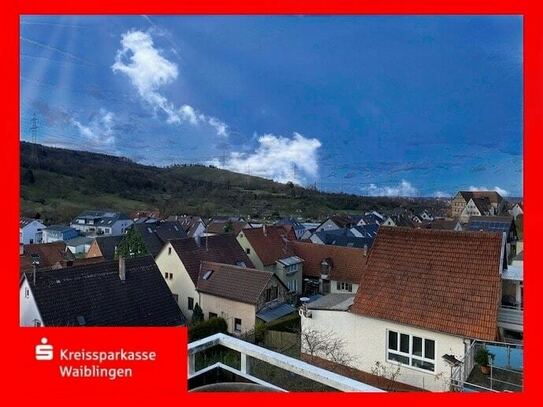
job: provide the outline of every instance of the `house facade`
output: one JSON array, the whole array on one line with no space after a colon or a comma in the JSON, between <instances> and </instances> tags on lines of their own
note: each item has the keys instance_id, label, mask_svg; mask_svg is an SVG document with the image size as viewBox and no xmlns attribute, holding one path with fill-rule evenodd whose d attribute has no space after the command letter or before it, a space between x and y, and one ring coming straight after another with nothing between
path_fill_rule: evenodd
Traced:
<instances>
[{"instance_id":1,"label":"house facade","mask_svg":"<svg viewBox=\"0 0 543 407\"><path fill-rule=\"evenodd\" d=\"M312 309L319 306L318 302L309 305L311 318L302 317L302 331L311 329L320 332L333 331L344 341L346 353L355 357L351 367L370 374L377 363L387 367L391 371L400 368L397 380L401 383L424 390L435 391L449 391L449 384L447 380L451 372L450 366L440 355L451 354L459 357L464 354L469 344L462 337L421 329L408 325L357 315L347 311L330 309Z\"/></svg>"},{"instance_id":2,"label":"house facade","mask_svg":"<svg viewBox=\"0 0 543 407\"><path fill-rule=\"evenodd\" d=\"M266 308L278 309L287 299L288 289L273 273L249 268L210 262L202 262L200 269L197 286L200 297L200 305L206 319L217 316L226 319L229 333L239 335L249 332L253 330L259 313ZM290 307L292 313L294 308Z\"/></svg>"},{"instance_id":3,"label":"house facade","mask_svg":"<svg viewBox=\"0 0 543 407\"><path fill-rule=\"evenodd\" d=\"M20 218L20 244L27 244L42 243L42 231L46 226L38 220L34 219L26 218Z\"/></svg>"},{"instance_id":4,"label":"house facade","mask_svg":"<svg viewBox=\"0 0 543 407\"><path fill-rule=\"evenodd\" d=\"M125 214L118 212L110 211L94 210L92 211L85 211L72 220L70 224L71 227L86 235L123 235L130 226L135 222Z\"/></svg>"},{"instance_id":5,"label":"house facade","mask_svg":"<svg viewBox=\"0 0 543 407\"><path fill-rule=\"evenodd\" d=\"M309 328L319 332L331 331L346 344L346 350L352 357L351 367L371 375L377 363L389 370L399 371L396 381L416 388L433 391L449 391L452 368L447 361L450 357L461 361L474 341L499 341L499 308L502 285L501 276L504 266L504 241L498 234L382 227L363 271L360 286L350 305L342 308L329 303L319 304L327 300L326 296L307 306L308 310L302 318L302 331ZM301 351L307 355L308 347ZM327 359L322 354L316 358Z\"/></svg>"},{"instance_id":6,"label":"house facade","mask_svg":"<svg viewBox=\"0 0 543 407\"><path fill-rule=\"evenodd\" d=\"M292 293L301 294L302 289L303 260L294 254L292 247L292 242L296 240L294 231L290 225L264 225L259 228L253 228L241 230L236 237L239 244L253 263L257 269L275 273L280 280L287 286Z\"/></svg>"},{"instance_id":7,"label":"house facade","mask_svg":"<svg viewBox=\"0 0 543 407\"><path fill-rule=\"evenodd\" d=\"M53 225L42 229L42 243L51 243L61 241L65 241L76 238L80 235L77 230L73 228L63 225Z\"/></svg>"},{"instance_id":8,"label":"house facade","mask_svg":"<svg viewBox=\"0 0 543 407\"><path fill-rule=\"evenodd\" d=\"M200 303L199 294L196 289L201 261L208 261L249 267L253 267L253 263L237 242L236 238L232 235L226 235L209 236L198 239L186 239L172 240L166 243L155 259L156 263L179 306L185 316L191 319L195 303Z\"/></svg>"},{"instance_id":9,"label":"house facade","mask_svg":"<svg viewBox=\"0 0 543 407\"><path fill-rule=\"evenodd\" d=\"M498 192L494 191L459 191L451 201L451 216L455 218L460 217L465 207L469 201L473 198L487 198L490 204L493 209L493 214L498 215L502 213L505 207L506 202L503 198Z\"/></svg>"},{"instance_id":10,"label":"house facade","mask_svg":"<svg viewBox=\"0 0 543 407\"><path fill-rule=\"evenodd\" d=\"M494 209L490 202L487 198L471 198L465 206L460 215L459 219L461 223L467 223L472 216L489 216L494 215Z\"/></svg>"},{"instance_id":11,"label":"house facade","mask_svg":"<svg viewBox=\"0 0 543 407\"><path fill-rule=\"evenodd\" d=\"M333 293L341 293L345 294L357 292L362 276L362 270L367 258L368 251L363 249L329 245L323 245L305 242L293 242L293 247L294 253L304 261L303 275L304 279L303 295L306 296L316 294L321 294L325 295Z\"/></svg>"}]
</instances>

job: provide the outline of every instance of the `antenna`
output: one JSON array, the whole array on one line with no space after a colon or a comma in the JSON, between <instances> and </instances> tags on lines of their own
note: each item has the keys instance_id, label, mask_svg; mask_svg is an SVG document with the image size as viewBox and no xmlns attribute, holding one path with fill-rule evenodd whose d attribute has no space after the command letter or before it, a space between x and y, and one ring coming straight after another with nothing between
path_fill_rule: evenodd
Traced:
<instances>
[{"instance_id":1,"label":"antenna","mask_svg":"<svg viewBox=\"0 0 543 407\"><path fill-rule=\"evenodd\" d=\"M32 147L31 148L31 162L33 162L37 164L38 160L37 145L37 132L38 128L37 124L38 120L35 113L34 113L32 118L31 120L31 124L32 124L30 128L31 134Z\"/></svg>"}]
</instances>

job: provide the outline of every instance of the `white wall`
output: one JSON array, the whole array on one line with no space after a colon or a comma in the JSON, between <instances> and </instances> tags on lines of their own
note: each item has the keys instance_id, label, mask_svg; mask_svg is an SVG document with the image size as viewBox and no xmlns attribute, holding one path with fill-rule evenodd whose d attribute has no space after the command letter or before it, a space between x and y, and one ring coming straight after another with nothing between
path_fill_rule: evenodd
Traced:
<instances>
[{"instance_id":1,"label":"white wall","mask_svg":"<svg viewBox=\"0 0 543 407\"><path fill-rule=\"evenodd\" d=\"M32 239L32 243L41 243L41 233L37 234L46 226L41 223L35 220L34 220L23 228L20 228L20 243L26 244L30 244Z\"/></svg>"},{"instance_id":2,"label":"white wall","mask_svg":"<svg viewBox=\"0 0 543 407\"><path fill-rule=\"evenodd\" d=\"M194 299L194 304L199 303L199 296L194 284L177 254L169 242L163 248L156 258L155 261L161 272L163 278L165 278L165 272L173 273L173 279L164 279L173 294L178 296L178 304L185 317L189 320L192 318L192 310L188 310L188 298L191 297ZM169 250L171 247L171 254L168 254Z\"/></svg>"},{"instance_id":3,"label":"white wall","mask_svg":"<svg viewBox=\"0 0 543 407\"><path fill-rule=\"evenodd\" d=\"M129 219L124 219L126 220L120 220L114 223L111 228L111 235L121 235L125 233L127 228L133 224L133 221Z\"/></svg>"},{"instance_id":4,"label":"white wall","mask_svg":"<svg viewBox=\"0 0 543 407\"><path fill-rule=\"evenodd\" d=\"M436 332L424 330L397 323L360 316L349 312L339 311L312 310L312 318L301 317L302 330L307 327L320 331L332 331L345 341L345 350L356 358L352 367L370 373L375 363L379 362L394 369L398 364L386 361L387 347L387 330L393 330L397 332L419 336L426 339L435 340L435 372L426 371L402 365L400 369L400 374L397 381L420 388L433 391L448 391L448 378L450 378L451 368L441 357L445 354L452 354L458 359L462 359L464 354L464 342L463 338Z\"/></svg>"},{"instance_id":5,"label":"white wall","mask_svg":"<svg viewBox=\"0 0 543 407\"><path fill-rule=\"evenodd\" d=\"M342 290L338 290L337 287L337 282L339 282L335 280L331 280L331 289L330 293L350 294L356 294L357 290L358 292L359 285L357 284L352 284L352 291Z\"/></svg>"},{"instance_id":6,"label":"white wall","mask_svg":"<svg viewBox=\"0 0 543 407\"><path fill-rule=\"evenodd\" d=\"M253 329L255 325L256 315L255 306L224 298L219 297L204 293L201 293L200 296L202 309L206 320L209 318L209 312L215 313L218 317L222 317L226 320L228 327L228 332L234 334L242 334ZM234 319L237 318L241 319L241 332L235 332Z\"/></svg>"},{"instance_id":7,"label":"white wall","mask_svg":"<svg viewBox=\"0 0 543 407\"><path fill-rule=\"evenodd\" d=\"M40 314L35 302L35 300L27 280L26 281L26 277L20 287L20 296L19 305L20 311L19 320L20 326L27 327L31 327L35 326L35 321L39 321L40 325L43 326L43 322Z\"/></svg>"}]
</instances>

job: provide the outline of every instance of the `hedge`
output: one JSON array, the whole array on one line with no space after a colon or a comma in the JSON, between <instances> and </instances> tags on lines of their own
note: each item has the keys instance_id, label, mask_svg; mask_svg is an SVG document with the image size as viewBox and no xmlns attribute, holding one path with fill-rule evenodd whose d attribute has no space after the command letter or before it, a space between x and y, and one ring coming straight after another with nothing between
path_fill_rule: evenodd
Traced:
<instances>
[{"instance_id":1,"label":"hedge","mask_svg":"<svg viewBox=\"0 0 543 407\"><path fill-rule=\"evenodd\" d=\"M190 328L188 332L189 337L189 341L191 342L213 335L217 333L226 333L228 328L226 320L222 318L218 317L214 317L198 324Z\"/></svg>"}]
</instances>

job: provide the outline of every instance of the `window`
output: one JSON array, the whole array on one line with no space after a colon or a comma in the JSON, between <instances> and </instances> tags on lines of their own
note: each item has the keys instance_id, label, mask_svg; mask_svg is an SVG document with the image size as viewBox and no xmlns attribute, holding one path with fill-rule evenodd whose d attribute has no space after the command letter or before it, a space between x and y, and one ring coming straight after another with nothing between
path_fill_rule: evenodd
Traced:
<instances>
[{"instance_id":1,"label":"window","mask_svg":"<svg viewBox=\"0 0 543 407\"><path fill-rule=\"evenodd\" d=\"M250 254L250 248L246 248L246 254Z\"/></svg>"},{"instance_id":2,"label":"window","mask_svg":"<svg viewBox=\"0 0 543 407\"><path fill-rule=\"evenodd\" d=\"M338 281L336 286L338 291L345 291L352 292L353 290L352 284L350 283L340 282Z\"/></svg>"},{"instance_id":3,"label":"window","mask_svg":"<svg viewBox=\"0 0 543 407\"><path fill-rule=\"evenodd\" d=\"M208 317L209 319L214 318L218 317L217 316L217 314L212 312L209 312L209 316Z\"/></svg>"},{"instance_id":4,"label":"window","mask_svg":"<svg viewBox=\"0 0 543 407\"><path fill-rule=\"evenodd\" d=\"M278 296L278 287L276 286L272 287L270 287L265 290L265 301L268 302L273 300L277 298Z\"/></svg>"},{"instance_id":5,"label":"window","mask_svg":"<svg viewBox=\"0 0 543 407\"><path fill-rule=\"evenodd\" d=\"M188 308L189 310L193 310L194 306L194 298L190 297L188 297Z\"/></svg>"},{"instance_id":6,"label":"window","mask_svg":"<svg viewBox=\"0 0 543 407\"><path fill-rule=\"evenodd\" d=\"M29 298L29 296L30 292L28 287L26 287L24 293L25 298Z\"/></svg>"},{"instance_id":7,"label":"window","mask_svg":"<svg viewBox=\"0 0 543 407\"><path fill-rule=\"evenodd\" d=\"M235 318L234 321L234 328L235 332L241 332L242 319Z\"/></svg>"},{"instance_id":8,"label":"window","mask_svg":"<svg viewBox=\"0 0 543 407\"><path fill-rule=\"evenodd\" d=\"M289 291L293 292L297 291L297 280L290 280L287 282L287 286L289 290Z\"/></svg>"},{"instance_id":9,"label":"window","mask_svg":"<svg viewBox=\"0 0 543 407\"><path fill-rule=\"evenodd\" d=\"M165 272L165 279L168 280L172 280L173 278L173 273Z\"/></svg>"},{"instance_id":10,"label":"window","mask_svg":"<svg viewBox=\"0 0 543 407\"><path fill-rule=\"evenodd\" d=\"M170 247L168 247L168 255L171 255L172 251L172 248Z\"/></svg>"},{"instance_id":11,"label":"window","mask_svg":"<svg viewBox=\"0 0 543 407\"><path fill-rule=\"evenodd\" d=\"M411 335L400 333L393 331L388 331L387 338L387 360L398 362L405 365L433 372L435 369L435 341Z\"/></svg>"}]
</instances>

